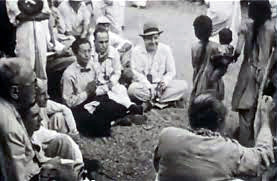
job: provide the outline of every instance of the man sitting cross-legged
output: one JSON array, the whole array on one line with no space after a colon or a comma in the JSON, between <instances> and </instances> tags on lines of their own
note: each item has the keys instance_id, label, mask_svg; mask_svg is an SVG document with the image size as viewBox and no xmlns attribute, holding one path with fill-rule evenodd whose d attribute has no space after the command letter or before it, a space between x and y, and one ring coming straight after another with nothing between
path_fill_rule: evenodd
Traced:
<instances>
[{"instance_id":1,"label":"man sitting cross-legged","mask_svg":"<svg viewBox=\"0 0 277 181\"><path fill-rule=\"evenodd\" d=\"M95 34L94 32L95 38L96 54L92 58L92 48L90 42L86 39L78 39L72 44L72 49L76 56L77 61L70 65L65 71L62 78L62 93L65 103L71 108L75 118L80 127L82 129L90 134L97 136L106 136L110 135L110 126L111 122L128 114L142 114L142 107L138 106L131 102L128 96L126 88L118 83L118 80L120 76L121 70L118 53L113 48L109 46L109 39L108 32L104 29L96 29Z\"/></svg>"},{"instance_id":2,"label":"man sitting cross-legged","mask_svg":"<svg viewBox=\"0 0 277 181\"><path fill-rule=\"evenodd\" d=\"M176 101L182 98L188 86L185 80L174 80L176 73L175 63L170 47L164 44L159 42L159 38L162 31L160 31L155 23L150 22L144 24L144 32L140 35L144 41L144 46L138 46L134 48L132 55L131 62L131 66L134 76L133 83L129 86L128 90L129 96L143 102L159 103L158 105L165 105L170 102Z\"/></svg>"}]
</instances>

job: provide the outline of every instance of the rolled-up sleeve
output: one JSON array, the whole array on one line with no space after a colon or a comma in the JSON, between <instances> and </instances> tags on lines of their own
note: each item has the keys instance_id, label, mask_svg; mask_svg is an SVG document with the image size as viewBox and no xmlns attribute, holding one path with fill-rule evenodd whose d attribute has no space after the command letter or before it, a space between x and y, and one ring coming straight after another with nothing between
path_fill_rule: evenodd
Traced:
<instances>
[{"instance_id":1,"label":"rolled-up sleeve","mask_svg":"<svg viewBox=\"0 0 277 181\"><path fill-rule=\"evenodd\" d=\"M17 5L17 0L7 0L6 3L7 12L9 17L10 23L15 24L13 25L17 25L18 24L18 20L17 22L16 18L20 13L20 11Z\"/></svg>"},{"instance_id":2,"label":"rolled-up sleeve","mask_svg":"<svg viewBox=\"0 0 277 181\"><path fill-rule=\"evenodd\" d=\"M112 62L113 66L113 74L110 79L112 80L110 81L115 83L119 81L121 74L122 67L121 66L120 57L118 52L114 50L113 55L112 59L113 58Z\"/></svg>"}]
</instances>

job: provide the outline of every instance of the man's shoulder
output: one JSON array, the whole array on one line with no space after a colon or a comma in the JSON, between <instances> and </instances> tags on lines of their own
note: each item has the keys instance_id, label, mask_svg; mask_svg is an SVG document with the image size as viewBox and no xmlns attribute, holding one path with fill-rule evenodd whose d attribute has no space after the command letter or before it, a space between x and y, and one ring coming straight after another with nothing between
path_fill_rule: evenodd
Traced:
<instances>
[{"instance_id":1,"label":"man's shoulder","mask_svg":"<svg viewBox=\"0 0 277 181\"><path fill-rule=\"evenodd\" d=\"M145 47L144 45L139 44L137 45L133 48L133 52L136 53L141 53L139 54L144 53L146 52Z\"/></svg>"},{"instance_id":2,"label":"man's shoulder","mask_svg":"<svg viewBox=\"0 0 277 181\"><path fill-rule=\"evenodd\" d=\"M76 74L77 66L77 62L74 62L66 68L63 74L63 78L68 78L75 75Z\"/></svg>"},{"instance_id":3,"label":"man's shoulder","mask_svg":"<svg viewBox=\"0 0 277 181\"><path fill-rule=\"evenodd\" d=\"M161 131L160 136L160 140L162 140L170 138L174 139L181 136L183 137L188 136L193 134L193 133L186 129L174 127L168 127L166 128L165 128Z\"/></svg>"},{"instance_id":4,"label":"man's shoulder","mask_svg":"<svg viewBox=\"0 0 277 181\"><path fill-rule=\"evenodd\" d=\"M164 43L160 42L159 44L159 48L167 50L171 50L170 46Z\"/></svg>"},{"instance_id":5,"label":"man's shoulder","mask_svg":"<svg viewBox=\"0 0 277 181\"><path fill-rule=\"evenodd\" d=\"M65 8L69 8L69 2L67 1L62 1L58 7L59 10L64 10Z\"/></svg>"},{"instance_id":6,"label":"man's shoulder","mask_svg":"<svg viewBox=\"0 0 277 181\"><path fill-rule=\"evenodd\" d=\"M115 58L119 56L119 52L112 46L110 44L109 49L109 57L111 58Z\"/></svg>"},{"instance_id":7,"label":"man's shoulder","mask_svg":"<svg viewBox=\"0 0 277 181\"><path fill-rule=\"evenodd\" d=\"M17 120L16 114L20 115L16 112L16 111L12 104L8 103L7 101L2 98L0 98L0 116L1 114L0 121L0 127L7 133L14 132L18 131L18 126L15 126L19 124Z\"/></svg>"}]
</instances>

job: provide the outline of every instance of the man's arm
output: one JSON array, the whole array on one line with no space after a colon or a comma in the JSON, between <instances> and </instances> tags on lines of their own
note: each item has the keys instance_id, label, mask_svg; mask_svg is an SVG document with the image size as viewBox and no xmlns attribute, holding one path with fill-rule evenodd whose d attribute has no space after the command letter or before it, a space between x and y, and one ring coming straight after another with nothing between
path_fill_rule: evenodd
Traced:
<instances>
[{"instance_id":1,"label":"man's arm","mask_svg":"<svg viewBox=\"0 0 277 181\"><path fill-rule=\"evenodd\" d=\"M255 147L251 148L247 148L240 145L239 145L241 153L240 159L236 175L258 175L262 172L265 167L269 167L272 162L274 162L273 148L273 144L272 133L270 127L270 122L269 115L273 109L272 108L272 103L273 105L272 98L271 98L267 96L264 96L262 100L261 106L262 107L258 108L257 114L255 121L261 122L260 123L261 127L258 132L257 137L255 140Z\"/></svg>"},{"instance_id":2,"label":"man's arm","mask_svg":"<svg viewBox=\"0 0 277 181\"><path fill-rule=\"evenodd\" d=\"M28 180L33 176L39 173L39 169L38 164L35 164L35 162L32 166L31 163L34 160L28 160L26 157L26 151L31 152L33 152L32 148L26 148L25 142L24 138L20 137L18 133L12 132L13 133L8 133L7 137L8 141L7 140L8 145L10 148L12 158L13 158L16 169L16 173L18 178L23 181ZM29 174L33 174L33 175L29 175ZM26 137L28 140L27 136ZM27 171L28 173L25 172Z\"/></svg>"},{"instance_id":3,"label":"man's arm","mask_svg":"<svg viewBox=\"0 0 277 181\"><path fill-rule=\"evenodd\" d=\"M68 77L64 76L62 79L62 96L66 104L67 105L71 108L76 106L80 104L85 101L88 97L88 95L86 91L84 91L80 93L76 93L76 89L74 81Z\"/></svg>"},{"instance_id":4,"label":"man's arm","mask_svg":"<svg viewBox=\"0 0 277 181\"><path fill-rule=\"evenodd\" d=\"M12 24L16 25L20 22L19 21L18 22L16 18L20 13L20 11L17 5L17 1L15 0L14 1L6 0L6 5L7 11L9 18L9 19Z\"/></svg>"},{"instance_id":5,"label":"man's arm","mask_svg":"<svg viewBox=\"0 0 277 181\"><path fill-rule=\"evenodd\" d=\"M162 80L165 84L167 86L170 80L171 81L173 79L176 74L175 61L171 50L169 47L165 50L167 50L166 67L165 65L166 70L166 74L164 75Z\"/></svg>"},{"instance_id":6,"label":"man's arm","mask_svg":"<svg viewBox=\"0 0 277 181\"><path fill-rule=\"evenodd\" d=\"M113 84L113 85L117 84L121 75L122 66L121 66L119 53L114 49L113 55L114 53L114 59L112 60L113 68L113 74L110 79Z\"/></svg>"},{"instance_id":7,"label":"man's arm","mask_svg":"<svg viewBox=\"0 0 277 181\"><path fill-rule=\"evenodd\" d=\"M47 114L53 114L59 112L63 113L64 119L66 123L69 128L69 131L76 130L76 123L73 115L71 110L66 106L62 104L55 102L51 100L48 100L47 103Z\"/></svg>"},{"instance_id":8,"label":"man's arm","mask_svg":"<svg viewBox=\"0 0 277 181\"><path fill-rule=\"evenodd\" d=\"M146 61L142 55L137 51L139 50L134 49L132 54L131 61L131 69L134 75L134 81L139 82L146 83L144 84L148 86L148 88L152 88L152 86L150 82L147 79L146 75L144 75L143 71L144 67L143 66L143 62Z\"/></svg>"},{"instance_id":9,"label":"man's arm","mask_svg":"<svg viewBox=\"0 0 277 181\"><path fill-rule=\"evenodd\" d=\"M237 59L241 54L241 52L245 43L245 35L247 32L247 24L245 21L243 24L242 22L240 29L238 33L238 39L234 55L234 61L237 61Z\"/></svg>"}]
</instances>

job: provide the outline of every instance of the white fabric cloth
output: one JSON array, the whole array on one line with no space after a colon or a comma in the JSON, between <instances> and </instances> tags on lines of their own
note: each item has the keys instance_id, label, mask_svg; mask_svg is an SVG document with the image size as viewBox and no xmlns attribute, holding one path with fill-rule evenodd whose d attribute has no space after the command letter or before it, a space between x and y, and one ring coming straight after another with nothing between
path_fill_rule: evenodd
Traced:
<instances>
[{"instance_id":1,"label":"white fabric cloth","mask_svg":"<svg viewBox=\"0 0 277 181\"><path fill-rule=\"evenodd\" d=\"M122 67L120 62L120 58L118 53L116 49L115 49L111 46L109 46L109 53L107 59L103 61L105 62L100 63L98 60L98 56L96 53L93 62L94 70L97 70L97 84L96 95L101 95L108 94L109 98L120 104L121 104L127 108L132 104L133 104L130 100L126 88L118 82L121 75L121 71ZM113 85L111 86L113 87L109 87L109 84ZM105 78L106 76L107 80Z\"/></svg>"},{"instance_id":2,"label":"white fabric cloth","mask_svg":"<svg viewBox=\"0 0 277 181\"><path fill-rule=\"evenodd\" d=\"M163 103L180 99L184 94L188 86L185 80L173 80L176 74L175 62L171 51L170 47L162 43L159 43L158 48L153 56L148 54L144 46L138 46L133 49L132 57L131 62L131 68L134 74L133 83L129 87L128 94L137 98L142 101L148 101L154 98L156 94L155 92L155 88L160 81L164 82L167 88L166 89L160 98L159 102ZM147 80L147 74L152 74L152 83Z\"/></svg>"},{"instance_id":3,"label":"white fabric cloth","mask_svg":"<svg viewBox=\"0 0 277 181\"><path fill-rule=\"evenodd\" d=\"M132 42L131 42L123 37L122 36L122 35L117 34L111 31L109 31L109 45L110 45L116 49L117 50L121 49L125 44L129 44L133 46ZM129 60L128 58L122 58L121 61L121 65L123 66L127 64ZM94 38L93 33L90 37L90 41L93 45L94 43Z\"/></svg>"},{"instance_id":4,"label":"white fabric cloth","mask_svg":"<svg viewBox=\"0 0 277 181\"><path fill-rule=\"evenodd\" d=\"M21 181L29 181L33 176L37 175L40 171L39 164L34 160L35 156L36 156L26 129L22 120L19 114L13 105L9 103L4 99L0 98L0 126L2 131L4 131L3 135L5 135L6 142L10 149L12 158L14 162L15 168L16 169L14 177Z\"/></svg>"},{"instance_id":5,"label":"white fabric cloth","mask_svg":"<svg viewBox=\"0 0 277 181\"><path fill-rule=\"evenodd\" d=\"M74 160L79 162L83 162L83 159L82 154L78 145L73 141L71 137L65 134L56 132L57 131L51 130L50 130L42 126L41 125L40 129L34 132L31 138L32 142L42 147L42 149L46 149L49 142L56 138L57 137L61 136L65 138L63 139L68 139L72 145L73 153L73 158L75 158Z\"/></svg>"},{"instance_id":6,"label":"white fabric cloth","mask_svg":"<svg viewBox=\"0 0 277 181\"><path fill-rule=\"evenodd\" d=\"M146 74L151 74L152 75L153 83L157 83L161 81L165 82L166 85L174 78L176 74L175 61L171 51L170 47L162 43L159 43L158 47L154 56L150 55L147 52L144 46L138 46L133 49L133 51L131 61L131 67L134 74L134 81L137 82L142 82L149 85L151 87L150 83L147 79Z\"/></svg>"},{"instance_id":7,"label":"white fabric cloth","mask_svg":"<svg viewBox=\"0 0 277 181\"><path fill-rule=\"evenodd\" d=\"M100 64L98 60L98 56L96 53L87 66L86 68L91 70L87 72L81 72L82 67L76 62L72 63L65 71L62 78L62 96L66 103L70 107L74 107L84 102L88 97L88 96L85 90L88 83L95 80L97 84L96 95L102 95L107 94L111 96L111 99L123 105L127 108L132 104L133 104L128 97L127 90L124 86L119 84L118 81L121 75L121 65L118 52L112 47L110 45L108 57L105 61ZM111 83L112 87L107 86ZM106 77L109 79L105 80L105 78ZM111 90L114 93L110 93Z\"/></svg>"},{"instance_id":8,"label":"white fabric cloth","mask_svg":"<svg viewBox=\"0 0 277 181\"><path fill-rule=\"evenodd\" d=\"M207 2L209 4L209 8L207 10L207 16L208 16L212 19L213 25L213 33L211 38L209 39L215 42L219 43L219 39L218 35L219 31L223 29L224 28L229 28L232 32L233 40L231 43L232 46L235 47L237 43L238 39L238 32L241 22L242 17L241 16L241 12L240 1L235 0L231 1L218 1L206 0L206 4Z\"/></svg>"},{"instance_id":9,"label":"white fabric cloth","mask_svg":"<svg viewBox=\"0 0 277 181\"><path fill-rule=\"evenodd\" d=\"M114 32L119 34L122 33L122 27L124 26L125 12L125 0L107 0L111 4L106 3L105 8L105 16L110 20L111 24L111 30Z\"/></svg>"},{"instance_id":10,"label":"white fabric cloth","mask_svg":"<svg viewBox=\"0 0 277 181\"><path fill-rule=\"evenodd\" d=\"M158 100L155 100L161 103L165 103L178 100L184 95L188 88L188 85L186 81L184 80L171 80L167 86L166 90L164 92ZM154 98L154 94L151 89L148 89L144 83L140 82L134 82L129 86L128 91L129 95L134 97L144 102L152 100Z\"/></svg>"},{"instance_id":11,"label":"white fabric cloth","mask_svg":"<svg viewBox=\"0 0 277 181\"><path fill-rule=\"evenodd\" d=\"M105 4L103 0L96 0L98 1L92 0L93 6L93 11L95 23L97 22L95 21L99 18L98 17L104 16L105 14Z\"/></svg>"},{"instance_id":12,"label":"white fabric cloth","mask_svg":"<svg viewBox=\"0 0 277 181\"><path fill-rule=\"evenodd\" d=\"M47 37L49 33L48 20L38 21L31 21L19 22L16 18L20 13L17 4L18 0L11 1L6 1L6 5L10 22L15 25L17 29L16 32L16 45L15 52L18 57L22 57L30 61L32 68L36 71L37 77L45 81L43 86L47 86L47 82L46 65L47 61L46 57L47 49ZM42 13L50 14L50 9L49 9L47 0L43 0L44 5L43 6ZM37 54L37 59L35 58Z\"/></svg>"},{"instance_id":13,"label":"white fabric cloth","mask_svg":"<svg viewBox=\"0 0 277 181\"><path fill-rule=\"evenodd\" d=\"M70 32L70 34L76 36L80 36L84 37L88 31L89 26L90 22L90 13L83 1L82 2L77 12L74 11L70 5L68 1L64 1L59 5L58 10L59 10L65 24L65 28L67 32Z\"/></svg>"},{"instance_id":14,"label":"white fabric cloth","mask_svg":"<svg viewBox=\"0 0 277 181\"><path fill-rule=\"evenodd\" d=\"M68 107L64 105L48 99L46 109L48 117L49 116L51 116L49 120L51 122L55 121L54 119L50 119L54 116L59 113L60 113L62 118L61 118L64 123L63 125L66 127L61 129L66 130L68 130L69 135L70 134L74 134L78 133L75 120L73 115L71 111ZM51 128L50 124L51 125L54 125L48 122L47 125L49 125L45 128L51 129L55 129L57 131L56 129L60 129L58 128Z\"/></svg>"},{"instance_id":15,"label":"white fabric cloth","mask_svg":"<svg viewBox=\"0 0 277 181\"><path fill-rule=\"evenodd\" d=\"M275 18L276 18L277 14L277 1L275 0L269 0L269 1L271 5L272 17Z\"/></svg>"}]
</instances>

